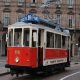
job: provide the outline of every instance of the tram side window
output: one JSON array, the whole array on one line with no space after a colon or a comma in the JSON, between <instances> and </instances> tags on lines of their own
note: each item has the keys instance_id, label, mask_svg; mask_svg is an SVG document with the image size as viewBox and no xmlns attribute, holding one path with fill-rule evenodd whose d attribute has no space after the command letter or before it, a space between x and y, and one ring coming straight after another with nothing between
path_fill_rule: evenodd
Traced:
<instances>
[{"instance_id":1,"label":"tram side window","mask_svg":"<svg viewBox=\"0 0 80 80\"><path fill-rule=\"evenodd\" d=\"M13 45L13 29L9 29L9 34L8 45L11 46Z\"/></svg>"},{"instance_id":2,"label":"tram side window","mask_svg":"<svg viewBox=\"0 0 80 80\"><path fill-rule=\"evenodd\" d=\"M55 34L55 48L61 48L61 35L57 34Z\"/></svg>"},{"instance_id":3,"label":"tram side window","mask_svg":"<svg viewBox=\"0 0 80 80\"><path fill-rule=\"evenodd\" d=\"M30 31L29 29L24 29L24 33L23 44L25 46L29 46L29 43Z\"/></svg>"},{"instance_id":4,"label":"tram side window","mask_svg":"<svg viewBox=\"0 0 80 80\"><path fill-rule=\"evenodd\" d=\"M68 41L67 46L69 50L70 44L69 43L70 39L69 35L68 38L67 36L68 40L67 43Z\"/></svg>"},{"instance_id":5,"label":"tram side window","mask_svg":"<svg viewBox=\"0 0 80 80\"><path fill-rule=\"evenodd\" d=\"M65 42L65 46L68 50L69 46L69 36L66 36Z\"/></svg>"},{"instance_id":6,"label":"tram side window","mask_svg":"<svg viewBox=\"0 0 80 80\"><path fill-rule=\"evenodd\" d=\"M62 36L62 48L65 48L66 46L66 41L65 43L66 39L65 41L66 37L64 36Z\"/></svg>"},{"instance_id":7,"label":"tram side window","mask_svg":"<svg viewBox=\"0 0 80 80\"><path fill-rule=\"evenodd\" d=\"M54 48L54 33L48 32L47 33L47 47L50 48Z\"/></svg>"},{"instance_id":8,"label":"tram side window","mask_svg":"<svg viewBox=\"0 0 80 80\"><path fill-rule=\"evenodd\" d=\"M32 30L32 47L36 47L37 41L37 31L36 30Z\"/></svg>"}]
</instances>

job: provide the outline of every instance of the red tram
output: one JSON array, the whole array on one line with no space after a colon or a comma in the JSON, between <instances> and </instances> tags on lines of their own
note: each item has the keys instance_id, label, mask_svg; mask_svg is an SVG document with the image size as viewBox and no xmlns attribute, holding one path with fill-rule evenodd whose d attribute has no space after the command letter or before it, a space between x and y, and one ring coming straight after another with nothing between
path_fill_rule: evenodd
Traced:
<instances>
[{"instance_id":1,"label":"red tram","mask_svg":"<svg viewBox=\"0 0 80 80\"><path fill-rule=\"evenodd\" d=\"M8 28L8 33L7 50L7 62L6 67L11 69L10 70L11 74L16 74L18 75L20 73L29 73L29 74L40 71L48 71L58 69L64 69L66 67L70 66L70 55L69 51L70 47L69 48L70 42L70 36L68 31L60 28L59 25L57 25L46 20L40 18L40 17L30 14L29 14L24 17L20 19L21 21L11 25Z\"/></svg>"}]
</instances>

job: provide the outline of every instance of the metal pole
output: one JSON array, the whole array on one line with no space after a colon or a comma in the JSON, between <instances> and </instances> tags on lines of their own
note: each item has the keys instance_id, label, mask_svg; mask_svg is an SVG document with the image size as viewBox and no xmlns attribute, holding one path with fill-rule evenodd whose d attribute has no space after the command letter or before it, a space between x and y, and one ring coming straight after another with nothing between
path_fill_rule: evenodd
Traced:
<instances>
[{"instance_id":1,"label":"metal pole","mask_svg":"<svg viewBox=\"0 0 80 80\"><path fill-rule=\"evenodd\" d=\"M25 15L26 13L26 0L25 0L24 5L25 3Z\"/></svg>"},{"instance_id":2,"label":"metal pole","mask_svg":"<svg viewBox=\"0 0 80 80\"><path fill-rule=\"evenodd\" d=\"M1 56L2 54L2 34L1 36Z\"/></svg>"},{"instance_id":3,"label":"metal pole","mask_svg":"<svg viewBox=\"0 0 80 80\"><path fill-rule=\"evenodd\" d=\"M75 28L74 28L74 39L75 39L75 43L74 44L75 45L74 48L76 47L76 0L75 0ZM75 53L77 53L74 51L74 56L75 56ZM74 49L75 50L75 49Z\"/></svg>"}]
</instances>

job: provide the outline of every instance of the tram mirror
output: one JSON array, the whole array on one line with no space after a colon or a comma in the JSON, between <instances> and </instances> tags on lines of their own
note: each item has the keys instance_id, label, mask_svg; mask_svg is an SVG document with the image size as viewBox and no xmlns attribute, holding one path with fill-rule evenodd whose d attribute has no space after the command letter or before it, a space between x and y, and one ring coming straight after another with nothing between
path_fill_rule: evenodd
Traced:
<instances>
[{"instance_id":1,"label":"tram mirror","mask_svg":"<svg viewBox=\"0 0 80 80\"><path fill-rule=\"evenodd\" d=\"M37 33L35 32L33 32L33 41L37 41Z\"/></svg>"}]
</instances>

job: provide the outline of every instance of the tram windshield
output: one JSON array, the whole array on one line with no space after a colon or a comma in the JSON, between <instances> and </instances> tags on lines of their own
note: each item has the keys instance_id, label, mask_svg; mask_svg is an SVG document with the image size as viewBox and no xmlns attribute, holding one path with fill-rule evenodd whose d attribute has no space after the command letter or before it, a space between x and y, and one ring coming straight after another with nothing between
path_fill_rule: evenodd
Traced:
<instances>
[{"instance_id":1,"label":"tram windshield","mask_svg":"<svg viewBox=\"0 0 80 80\"><path fill-rule=\"evenodd\" d=\"M30 32L29 28L24 28L24 34L23 38L24 36L23 41L23 45L25 46L29 46L29 42L30 42L29 38L30 36Z\"/></svg>"},{"instance_id":2,"label":"tram windshield","mask_svg":"<svg viewBox=\"0 0 80 80\"><path fill-rule=\"evenodd\" d=\"M13 29L9 29L9 34L8 45L11 46L13 45Z\"/></svg>"},{"instance_id":3,"label":"tram windshield","mask_svg":"<svg viewBox=\"0 0 80 80\"><path fill-rule=\"evenodd\" d=\"M9 39L8 39L8 46L29 46L30 43L30 40L29 40L30 39L30 29L29 28L23 28L23 30L22 30L22 28L9 29ZM23 32L22 32L23 31Z\"/></svg>"},{"instance_id":4,"label":"tram windshield","mask_svg":"<svg viewBox=\"0 0 80 80\"><path fill-rule=\"evenodd\" d=\"M22 41L22 29L20 27L19 29L15 29L14 32L14 46L21 46L21 41L22 43L21 39Z\"/></svg>"}]
</instances>

